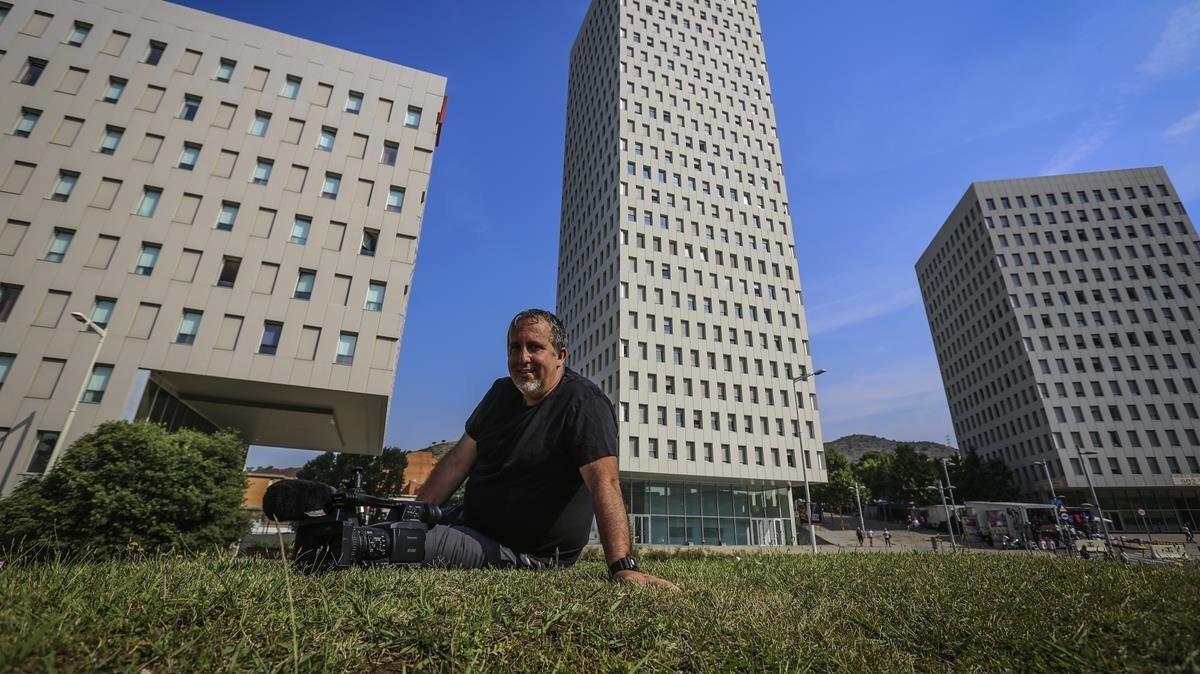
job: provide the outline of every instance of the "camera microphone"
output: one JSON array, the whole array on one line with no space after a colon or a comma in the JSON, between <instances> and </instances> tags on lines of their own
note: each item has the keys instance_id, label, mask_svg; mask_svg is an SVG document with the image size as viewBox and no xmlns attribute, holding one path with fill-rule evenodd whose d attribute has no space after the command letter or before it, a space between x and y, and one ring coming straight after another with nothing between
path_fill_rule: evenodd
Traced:
<instances>
[{"instance_id":1,"label":"camera microphone","mask_svg":"<svg viewBox=\"0 0 1200 674\"><path fill-rule=\"evenodd\" d=\"M319 519L333 513L332 497L335 492L334 488L321 482L296 479L284 479L273 484L266 490L263 500L263 511L269 518L279 521L295 521Z\"/></svg>"}]
</instances>

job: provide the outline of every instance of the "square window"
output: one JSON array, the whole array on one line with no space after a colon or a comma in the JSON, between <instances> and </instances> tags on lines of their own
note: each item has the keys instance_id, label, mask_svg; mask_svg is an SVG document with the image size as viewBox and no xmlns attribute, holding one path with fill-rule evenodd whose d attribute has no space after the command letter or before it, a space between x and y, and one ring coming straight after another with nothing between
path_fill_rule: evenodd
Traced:
<instances>
[{"instance_id":1,"label":"square window","mask_svg":"<svg viewBox=\"0 0 1200 674\"><path fill-rule=\"evenodd\" d=\"M345 110L353 114L358 114L361 112L363 101L363 96L361 93L350 91L346 103Z\"/></svg>"},{"instance_id":2,"label":"square window","mask_svg":"<svg viewBox=\"0 0 1200 674\"><path fill-rule=\"evenodd\" d=\"M223 258L220 272L218 277L217 286L222 287L233 288L240 266L241 259L227 256Z\"/></svg>"},{"instance_id":3,"label":"square window","mask_svg":"<svg viewBox=\"0 0 1200 674\"><path fill-rule=\"evenodd\" d=\"M66 44L76 47L80 47L86 39L92 27L91 24L75 21L72 28L67 38Z\"/></svg>"},{"instance_id":4,"label":"square window","mask_svg":"<svg viewBox=\"0 0 1200 674\"><path fill-rule=\"evenodd\" d=\"M364 309L368 311L382 311L383 304L386 290L386 283L377 281L370 281L368 288Z\"/></svg>"},{"instance_id":5,"label":"square window","mask_svg":"<svg viewBox=\"0 0 1200 674\"><path fill-rule=\"evenodd\" d=\"M308 218L297 216L294 221L289 240L289 242L303 245L306 244L311 226L311 220Z\"/></svg>"},{"instance_id":6,"label":"square window","mask_svg":"<svg viewBox=\"0 0 1200 674\"><path fill-rule=\"evenodd\" d=\"M50 199L64 202L68 200L77 182L78 174L61 170Z\"/></svg>"},{"instance_id":7,"label":"square window","mask_svg":"<svg viewBox=\"0 0 1200 674\"><path fill-rule=\"evenodd\" d=\"M102 328L106 328L111 319L113 312L115 308L116 300L110 298L96 297L95 302L90 318L91 321ZM90 332L90 325L88 329Z\"/></svg>"},{"instance_id":8,"label":"square window","mask_svg":"<svg viewBox=\"0 0 1200 674\"><path fill-rule=\"evenodd\" d=\"M98 149L99 153L113 155L123 135L124 130L119 127L107 126Z\"/></svg>"},{"instance_id":9,"label":"square window","mask_svg":"<svg viewBox=\"0 0 1200 674\"><path fill-rule=\"evenodd\" d=\"M324 182L321 193L321 197L326 198L335 199L340 189L341 176L333 173L326 173Z\"/></svg>"},{"instance_id":10,"label":"square window","mask_svg":"<svg viewBox=\"0 0 1200 674\"><path fill-rule=\"evenodd\" d=\"M288 75L282 88L279 96L293 100L297 98L302 80L298 77Z\"/></svg>"},{"instance_id":11,"label":"square window","mask_svg":"<svg viewBox=\"0 0 1200 674\"><path fill-rule=\"evenodd\" d=\"M23 286L8 284L0 284L0 322L7 321L22 291Z\"/></svg>"},{"instance_id":12,"label":"square window","mask_svg":"<svg viewBox=\"0 0 1200 674\"><path fill-rule=\"evenodd\" d=\"M201 149L200 145L185 143L178 162L177 167L186 170L193 170L196 164Z\"/></svg>"},{"instance_id":13,"label":"square window","mask_svg":"<svg viewBox=\"0 0 1200 674\"><path fill-rule=\"evenodd\" d=\"M339 338L335 363L349 365L353 363L356 348L357 338L357 334L353 333L341 332Z\"/></svg>"},{"instance_id":14,"label":"square window","mask_svg":"<svg viewBox=\"0 0 1200 674\"><path fill-rule=\"evenodd\" d=\"M156 211L162 192L160 188L145 187L141 198L134 214L145 217L152 217Z\"/></svg>"},{"instance_id":15,"label":"square window","mask_svg":"<svg viewBox=\"0 0 1200 674\"><path fill-rule=\"evenodd\" d=\"M256 111L255 117L248 132L252 135L261 137L266 135L270 122L271 114L260 111Z\"/></svg>"},{"instance_id":16,"label":"square window","mask_svg":"<svg viewBox=\"0 0 1200 674\"><path fill-rule=\"evenodd\" d=\"M151 275L156 264L161 250L161 246L157 244L143 243L133 274L147 276Z\"/></svg>"},{"instance_id":17,"label":"square window","mask_svg":"<svg viewBox=\"0 0 1200 674\"><path fill-rule=\"evenodd\" d=\"M202 98L198 96L190 95L185 95L184 100L177 118L190 121L194 119L198 111Z\"/></svg>"},{"instance_id":18,"label":"square window","mask_svg":"<svg viewBox=\"0 0 1200 674\"><path fill-rule=\"evenodd\" d=\"M232 231L239 211L239 204L232 202L224 201L220 210L216 224L216 229L227 231Z\"/></svg>"},{"instance_id":19,"label":"square window","mask_svg":"<svg viewBox=\"0 0 1200 674\"><path fill-rule=\"evenodd\" d=\"M18 83L32 86L36 85L45 69L47 62L40 59L28 58L25 65L18 78Z\"/></svg>"},{"instance_id":20,"label":"square window","mask_svg":"<svg viewBox=\"0 0 1200 674\"><path fill-rule=\"evenodd\" d=\"M264 329L258 353L269 355L276 355L281 335L283 324L267 320L264 324Z\"/></svg>"},{"instance_id":21,"label":"square window","mask_svg":"<svg viewBox=\"0 0 1200 674\"><path fill-rule=\"evenodd\" d=\"M310 299L314 288L316 275L313 271L301 269L298 275L293 297L297 299L308 300Z\"/></svg>"},{"instance_id":22,"label":"square window","mask_svg":"<svg viewBox=\"0 0 1200 674\"><path fill-rule=\"evenodd\" d=\"M400 212L402 209L405 191L403 188L392 186L389 191L386 208L387 211Z\"/></svg>"},{"instance_id":23,"label":"square window","mask_svg":"<svg viewBox=\"0 0 1200 674\"><path fill-rule=\"evenodd\" d=\"M421 116L422 112L421 108L410 106L407 109L405 117L405 126L411 128L418 128L421 120Z\"/></svg>"},{"instance_id":24,"label":"square window","mask_svg":"<svg viewBox=\"0 0 1200 674\"><path fill-rule=\"evenodd\" d=\"M150 65L158 65L166 49L167 45L164 43L152 40L149 43L145 57L144 62Z\"/></svg>"},{"instance_id":25,"label":"square window","mask_svg":"<svg viewBox=\"0 0 1200 674\"><path fill-rule=\"evenodd\" d=\"M29 108L22 108L16 124L12 131L13 135L21 137L29 137L41 115L40 111Z\"/></svg>"},{"instance_id":26,"label":"square window","mask_svg":"<svg viewBox=\"0 0 1200 674\"><path fill-rule=\"evenodd\" d=\"M73 238L74 231L62 228L55 228L50 244L45 257L47 261L58 263L62 262Z\"/></svg>"},{"instance_id":27,"label":"square window","mask_svg":"<svg viewBox=\"0 0 1200 674\"><path fill-rule=\"evenodd\" d=\"M259 158L256 163L251 182L255 184L266 185L269 180L273 166L273 162L267 159Z\"/></svg>"},{"instance_id":28,"label":"square window","mask_svg":"<svg viewBox=\"0 0 1200 674\"><path fill-rule=\"evenodd\" d=\"M194 310L185 309L182 316L175 343L182 344L193 344L195 340L202 317L202 312Z\"/></svg>"},{"instance_id":29,"label":"square window","mask_svg":"<svg viewBox=\"0 0 1200 674\"><path fill-rule=\"evenodd\" d=\"M15 359L15 355L11 354L4 354L0 353L0 387L1 389L11 369L13 363Z\"/></svg>"},{"instance_id":30,"label":"square window","mask_svg":"<svg viewBox=\"0 0 1200 674\"><path fill-rule=\"evenodd\" d=\"M110 365L97 364L93 369L92 373L80 402L91 403L101 403L112 373L113 367Z\"/></svg>"},{"instance_id":31,"label":"square window","mask_svg":"<svg viewBox=\"0 0 1200 674\"><path fill-rule=\"evenodd\" d=\"M317 150L332 151L336 137L336 129L329 127L322 127L317 145Z\"/></svg>"},{"instance_id":32,"label":"square window","mask_svg":"<svg viewBox=\"0 0 1200 674\"><path fill-rule=\"evenodd\" d=\"M215 77L216 81L228 82L231 80L237 61L221 58Z\"/></svg>"},{"instance_id":33,"label":"square window","mask_svg":"<svg viewBox=\"0 0 1200 674\"><path fill-rule=\"evenodd\" d=\"M385 140L383 147L383 151L380 162L385 165L394 166L396 165L398 153L398 144L393 142L386 142Z\"/></svg>"},{"instance_id":34,"label":"square window","mask_svg":"<svg viewBox=\"0 0 1200 674\"><path fill-rule=\"evenodd\" d=\"M379 232L373 229L364 229L360 249L360 254L367 256L374 256L376 252L378 244Z\"/></svg>"},{"instance_id":35,"label":"square window","mask_svg":"<svg viewBox=\"0 0 1200 674\"><path fill-rule=\"evenodd\" d=\"M115 77L110 77L104 94L101 100L107 103L117 103L119 100L126 86L126 80Z\"/></svg>"},{"instance_id":36,"label":"square window","mask_svg":"<svg viewBox=\"0 0 1200 674\"><path fill-rule=\"evenodd\" d=\"M43 474L47 469L50 457L57 443L59 432L53 431L39 431L37 434L37 442L34 453L27 467L27 473L36 474Z\"/></svg>"}]
</instances>

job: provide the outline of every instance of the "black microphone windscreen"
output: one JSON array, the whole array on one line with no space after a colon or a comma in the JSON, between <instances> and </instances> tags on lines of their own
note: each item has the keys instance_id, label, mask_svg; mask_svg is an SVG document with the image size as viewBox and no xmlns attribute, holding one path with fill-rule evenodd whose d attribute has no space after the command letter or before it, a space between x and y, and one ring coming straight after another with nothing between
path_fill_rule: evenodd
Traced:
<instances>
[{"instance_id":1,"label":"black microphone windscreen","mask_svg":"<svg viewBox=\"0 0 1200 674\"><path fill-rule=\"evenodd\" d=\"M320 482L294 479L285 479L272 484L266 491L263 500L263 510L267 517L280 521L291 521L316 519L332 514L331 497L335 491L333 487Z\"/></svg>"}]
</instances>

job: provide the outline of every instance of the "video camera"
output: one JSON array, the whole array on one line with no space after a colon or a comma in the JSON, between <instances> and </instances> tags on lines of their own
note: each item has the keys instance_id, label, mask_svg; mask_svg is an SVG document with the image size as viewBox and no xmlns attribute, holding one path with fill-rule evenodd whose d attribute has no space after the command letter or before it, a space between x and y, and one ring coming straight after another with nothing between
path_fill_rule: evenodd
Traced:
<instances>
[{"instance_id":1,"label":"video camera","mask_svg":"<svg viewBox=\"0 0 1200 674\"><path fill-rule=\"evenodd\" d=\"M282 480L268 487L263 500L264 513L273 520L297 522L292 562L303 571L312 572L348 568L352 566L394 568L419 566L424 559L426 530L442 520L442 509L435 504L382 498L366 494L361 487L362 471L356 469L353 484L340 491L320 482L304 480ZM391 509L388 521L375 524L368 524L367 513L371 507Z\"/></svg>"}]
</instances>

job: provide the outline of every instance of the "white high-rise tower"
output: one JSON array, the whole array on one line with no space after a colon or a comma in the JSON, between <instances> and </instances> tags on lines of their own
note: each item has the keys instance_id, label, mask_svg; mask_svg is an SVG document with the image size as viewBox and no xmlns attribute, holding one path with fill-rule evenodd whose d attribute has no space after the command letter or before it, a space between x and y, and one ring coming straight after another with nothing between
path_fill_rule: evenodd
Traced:
<instances>
[{"instance_id":1,"label":"white high-rise tower","mask_svg":"<svg viewBox=\"0 0 1200 674\"><path fill-rule=\"evenodd\" d=\"M791 381L813 371L775 119L756 4L742 0L663 2L636 0L593 0L571 53L557 308L567 325L571 343L571 365L600 385L618 407L622 470L635 539L646 543L789 544L795 541L792 498L803 499L802 480L825 481L825 467L813 380Z\"/></svg>"}]
</instances>

